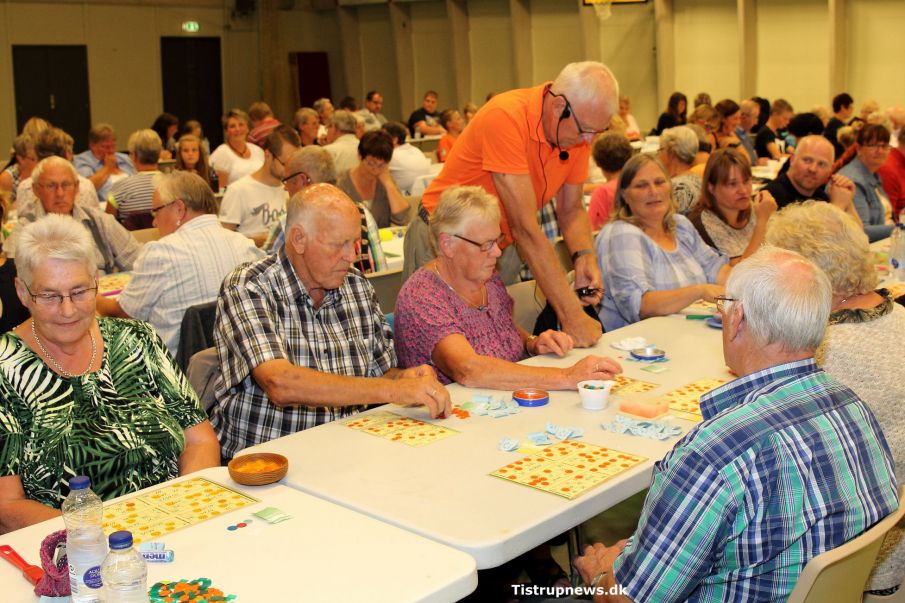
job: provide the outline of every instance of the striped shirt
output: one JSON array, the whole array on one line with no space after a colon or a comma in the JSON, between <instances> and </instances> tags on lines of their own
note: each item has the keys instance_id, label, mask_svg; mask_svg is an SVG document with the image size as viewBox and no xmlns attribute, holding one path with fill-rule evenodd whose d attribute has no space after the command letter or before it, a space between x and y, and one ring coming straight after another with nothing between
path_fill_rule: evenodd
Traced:
<instances>
[{"instance_id":1,"label":"striped shirt","mask_svg":"<svg viewBox=\"0 0 905 603\"><path fill-rule=\"evenodd\" d=\"M360 412L364 406L321 407L309 406L288 406L280 408L272 404L251 373L254 368L270 360L285 359L294 365L345 376L380 377L397 364L391 330L380 310L373 288L358 270L351 269L339 289L328 290L319 308L315 306L283 249L275 254L237 269L225 279L220 293L214 337L222 370L215 385L216 404L211 419L220 441L223 457L230 458L244 448Z\"/></svg>"},{"instance_id":2,"label":"striped shirt","mask_svg":"<svg viewBox=\"0 0 905 603\"><path fill-rule=\"evenodd\" d=\"M840 545L858 535L897 508L896 484L890 451L874 415L852 391L816 367L812 358L771 367L731 382L701 397L701 408L705 421L686 435L664 459L656 463L653 478L636 531L614 564L615 579L635 602L706 601L785 601L805 564L815 556Z\"/></svg>"},{"instance_id":3,"label":"striped shirt","mask_svg":"<svg viewBox=\"0 0 905 603\"><path fill-rule=\"evenodd\" d=\"M150 214L153 194L155 190L155 178L160 172L156 170L141 172L118 181L111 186L106 200L117 208L117 217L121 221L128 216L139 214Z\"/></svg>"},{"instance_id":4,"label":"striped shirt","mask_svg":"<svg viewBox=\"0 0 905 603\"><path fill-rule=\"evenodd\" d=\"M121 307L131 316L151 323L172 354L176 356L182 319L187 307L214 301L225 277L240 264L258 259L264 255L247 237L223 228L215 215L206 214L187 221L176 231L158 240L145 243L135 264L133 278L126 286L118 300Z\"/></svg>"}]
</instances>

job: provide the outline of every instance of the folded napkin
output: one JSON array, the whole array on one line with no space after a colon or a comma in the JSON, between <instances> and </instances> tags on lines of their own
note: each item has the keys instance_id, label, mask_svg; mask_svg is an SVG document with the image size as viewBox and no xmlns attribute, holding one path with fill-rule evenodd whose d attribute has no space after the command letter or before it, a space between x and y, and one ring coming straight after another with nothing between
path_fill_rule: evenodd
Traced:
<instances>
[{"instance_id":1,"label":"folded napkin","mask_svg":"<svg viewBox=\"0 0 905 603\"><path fill-rule=\"evenodd\" d=\"M681 427L675 426L665 422L651 421L634 419L621 415L617 415L611 423L600 425L603 429L615 433L625 434L638 436L656 440L664 440L681 435Z\"/></svg>"}]
</instances>

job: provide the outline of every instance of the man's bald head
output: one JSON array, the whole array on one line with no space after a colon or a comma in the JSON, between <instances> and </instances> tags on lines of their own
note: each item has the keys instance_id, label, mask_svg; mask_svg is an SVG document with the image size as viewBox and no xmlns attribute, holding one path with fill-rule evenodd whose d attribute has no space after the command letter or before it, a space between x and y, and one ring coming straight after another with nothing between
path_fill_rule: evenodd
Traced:
<instances>
[{"instance_id":1,"label":"man's bald head","mask_svg":"<svg viewBox=\"0 0 905 603\"><path fill-rule=\"evenodd\" d=\"M818 189L827 183L831 175L835 152L832 144L824 137L820 135L809 135L800 139L790 162L788 176L791 182L800 193L808 197L812 196Z\"/></svg>"},{"instance_id":2,"label":"man's bald head","mask_svg":"<svg viewBox=\"0 0 905 603\"><path fill-rule=\"evenodd\" d=\"M357 207L347 194L332 184L318 183L308 187L292 196L287 205L287 229L298 223L308 233L316 232L323 224L335 223L344 219L354 219L357 223L360 219Z\"/></svg>"},{"instance_id":3,"label":"man's bald head","mask_svg":"<svg viewBox=\"0 0 905 603\"><path fill-rule=\"evenodd\" d=\"M830 164L835 160L835 149L828 139L821 135L809 135L799 139L796 149L796 155L798 152L813 151L828 151L830 154Z\"/></svg>"}]
</instances>

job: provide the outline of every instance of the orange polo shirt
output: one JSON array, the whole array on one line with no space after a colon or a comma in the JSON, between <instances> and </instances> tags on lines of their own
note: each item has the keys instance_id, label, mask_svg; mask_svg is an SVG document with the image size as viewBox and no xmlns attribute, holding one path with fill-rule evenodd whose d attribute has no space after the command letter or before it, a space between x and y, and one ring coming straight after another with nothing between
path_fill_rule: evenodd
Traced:
<instances>
[{"instance_id":1,"label":"orange polo shirt","mask_svg":"<svg viewBox=\"0 0 905 603\"><path fill-rule=\"evenodd\" d=\"M544 137L541 118L544 91L550 82L532 88L512 90L495 96L483 106L460 135L448 155L442 171L432 182L422 197L422 205L431 214L438 203L440 194L448 187L456 185L478 185L499 198L492 180L492 173L515 174L526 174L530 176L535 194L534 204L538 210L555 195L564 183L579 185L586 181L590 146L584 142L568 149L570 157L564 161L559 158L559 148L553 149ZM502 202L500 202L501 216L501 230L506 237L504 248L512 242L511 232Z\"/></svg>"}]
</instances>

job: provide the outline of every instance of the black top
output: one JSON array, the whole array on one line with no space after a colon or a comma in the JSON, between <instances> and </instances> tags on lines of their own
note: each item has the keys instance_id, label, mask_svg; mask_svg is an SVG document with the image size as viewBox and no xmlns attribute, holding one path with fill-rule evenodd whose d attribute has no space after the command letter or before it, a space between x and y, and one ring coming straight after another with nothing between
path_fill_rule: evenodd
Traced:
<instances>
[{"instance_id":1,"label":"black top","mask_svg":"<svg viewBox=\"0 0 905 603\"><path fill-rule=\"evenodd\" d=\"M0 268L0 333L4 333L19 325L30 317L29 311L21 304L16 293L14 282L17 272L13 259L8 259Z\"/></svg>"},{"instance_id":2,"label":"black top","mask_svg":"<svg viewBox=\"0 0 905 603\"><path fill-rule=\"evenodd\" d=\"M838 130L846 124L835 116L829 120L823 134L834 146L836 160L844 153L845 148L837 139Z\"/></svg>"},{"instance_id":3,"label":"black top","mask_svg":"<svg viewBox=\"0 0 905 603\"><path fill-rule=\"evenodd\" d=\"M758 157L763 157L769 159L774 159L768 149L768 145L776 141L778 135L765 124L758 132L755 139L755 150Z\"/></svg>"},{"instance_id":4,"label":"black top","mask_svg":"<svg viewBox=\"0 0 905 603\"><path fill-rule=\"evenodd\" d=\"M651 135L660 135L664 130L681 125L678 120L672 113L664 112L659 116L656 128L651 133Z\"/></svg>"},{"instance_id":5,"label":"black top","mask_svg":"<svg viewBox=\"0 0 905 603\"><path fill-rule=\"evenodd\" d=\"M434 126L439 124L438 120L439 116L437 112L429 113L423 107L414 111L411 115L408 121L408 126L411 136L416 136L417 132L415 129L415 124L422 121L427 122L427 125Z\"/></svg>"},{"instance_id":6,"label":"black top","mask_svg":"<svg viewBox=\"0 0 905 603\"><path fill-rule=\"evenodd\" d=\"M794 187L787 173L781 175L766 185L765 188L774 198L779 208L782 208L794 202L804 201L810 199L825 201L829 201L829 198L823 186L819 187L812 196L805 196Z\"/></svg>"}]
</instances>

